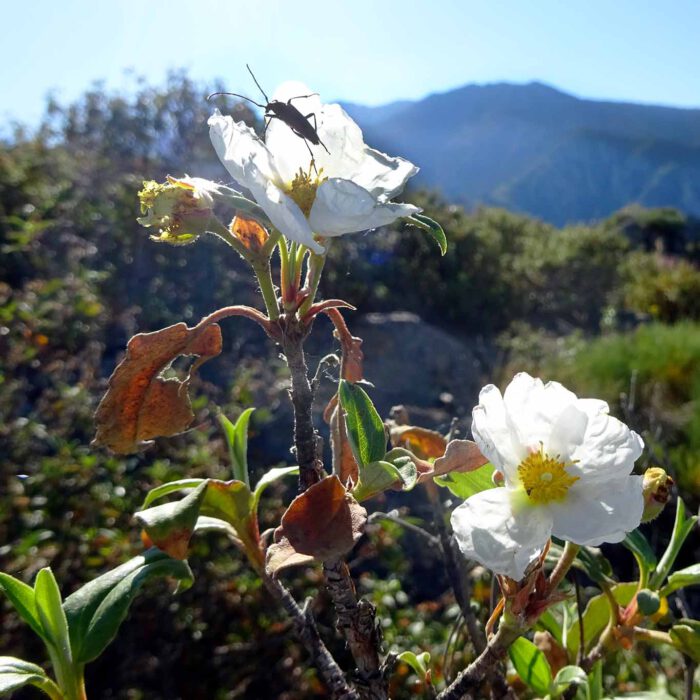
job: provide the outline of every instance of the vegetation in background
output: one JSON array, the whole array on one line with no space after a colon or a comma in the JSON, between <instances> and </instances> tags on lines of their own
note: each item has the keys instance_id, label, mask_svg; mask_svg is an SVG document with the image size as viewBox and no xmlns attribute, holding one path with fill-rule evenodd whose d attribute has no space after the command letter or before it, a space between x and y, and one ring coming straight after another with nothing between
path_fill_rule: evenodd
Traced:
<instances>
[{"instance_id":1,"label":"vegetation in background","mask_svg":"<svg viewBox=\"0 0 700 700\"><path fill-rule=\"evenodd\" d=\"M20 129L0 147L0 569L30 578L49 562L66 592L134 553L128 519L146 488L183 475L222 477L227 453L209 406L198 403L198 429L135 457L117 458L91 448L93 410L126 341L134 331L161 327L186 317L194 322L214 307L254 293L240 263L213 238L184 253L170 247L165 255L134 220L139 212L134 194L143 179L181 173L185 163L212 179L226 180L226 172L213 160L205 123L210 109L203 96L220 86L200 86L174 74L163 90L141 85L132 98L106 94L99 86L69 107L50 104L42 127L34 135ZM444 226L451 246L444 259L434 255L434 243L413 229L400 225L379 235L334 240L324 281L326 295L352 299L362 312L406 308L460 336L500 337L500 358L509 370L522 362L582 393L607 397L652 444L654 458L674 474L687 500L696 504L700 489L700 330L698 254L695 223L676 211L629 209L600 224L558 229L533 219L493 208L467 213L423 192L411 198ZM125 632L90 671L98 697L170 697L177 687L184 697L215 697L218 688L236 688L241 696L267 690L285 697L311 697L320 692L316 677L284 679L301 650L284 635L264 635L262 628L288 629L242 564L223 556L210 571L200 570L194 589L174 601L137 602ZM401 646L432 647L432 656L454 664L447 634L454 611L429 567L425 567L433 592L420 585L405 591L390 581L369 591L393 629L402 630ZM240 324L232 336L234 362L210 362L197 381L219 380L220 396L211 383L206 390L232 416L281 379L255 330ZM377 528L359 553L358 568L377 566L379 551L400 575L403 559L396 543L408 536L389 525ZM0 648L22 651L37 661L41 654L10 614L3 616ZM630 660L619 676L638 680L663 666L658 658ZM189 688L187 672L214 648L212 677ZM411 596L414 617L393 620L396 599ZM120 683L97 692L101 667ZM274 495L265 516L273 524L283 501ZM144 642L134 663L130 629ZM261 361L236 363L253 348ZM212 603L203 610L189 603L205 597ZM213 543L205 538L198 546L204 556ZM258 468L271 466L260 450ZM224 619L237 618L235 631Z\"/></svg>"}]
</instances>

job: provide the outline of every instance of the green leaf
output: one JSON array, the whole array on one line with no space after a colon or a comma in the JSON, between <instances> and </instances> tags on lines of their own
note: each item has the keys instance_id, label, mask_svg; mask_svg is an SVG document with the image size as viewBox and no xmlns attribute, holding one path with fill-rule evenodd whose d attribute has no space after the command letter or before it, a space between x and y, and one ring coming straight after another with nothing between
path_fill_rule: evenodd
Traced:
<instances>
[{"instance_id":1,"label":"green leaf","mask_svg":"<svg viewBox=\"0 0 700 700\"><path fill-rule=\"evenodd\" d=\"M603 683L602 660L598 660L593 666L593 667L588 675L588 700L603 700Z\"/></svg>"},{"instance_id":2,"label":"green leaf","mask_svg":"<svg viewBox=\"0 0 700 700\"><path fill-rule=\"evenodd\" d=\"M252 511L257 512L259 501L264 490L271 484L285 476L299 474L299 466L291 466L287 467L273 468L267 471L256 484L253 495Z\"/></svg>"},{"instance_id":3,"label":"green leaf","mask_svg":"<svg viewBox=\"0 0 700 700\"><path fill-rule=\"evenodd\" d=\"M360 480L351 493L357 501L366 500L390 488L398 483L403 483L403 490L410 490L415 483L417 474L415 466L412 462L400 468L386 461L377 461L366 465L360 474Z\"/></svg>"},{"instance_id":4,"label":"green leaf","mask_svg":"<svg viewBox=\"0 0 700 700\"><path fill-rule=\"evenodd\" d=\"M637 529L627 534L622 544L633 553L638 564L642 580L646 581L649 573L657 565L657 559L648 541L641 531Z\"/></svg>"},{"instance_id":5,"label":"green leaf","mask_svg":"<svg viewBox=\"0 0 700 700\"><path fill-rule=\"evenodd\" d=\"M146 496L140 510L145 510L152 502L172 493L179 491L198 487L207 479L193 478L191 479L185 479L169 482L150 490Z\"/></svg>"},{"instance_id":6,"label":"green leaf","mask_svg":"<svg viewBox=\"0 0 700 700\"><path fill-rule=\"evenodd\" d=\"M52 571L48 568L44 568L39 571L34 584L35 602L39 618L46 636L53 646L64 669L71 667L73 661L67 620L62 604L61 594Z\"/></svg>"},{"instance_id":7,"label":"green leaf","mask_svg":"<svg viewBox=\"0 0 700 700\"><path fill-rule=\"evenodd\" d=\"M126 616L130 605L144 583L151 578L162 576L173 577L179 581L181 588L189 587L194 579L187 563L172 558L157 548L151 548L142 555L134 558L117 568L89 582L68 597L63 605L70 630L70 639L75 662L83 664L96 659L113 639Z\"/></svg>"},{"instance_id":8,"label":"green leaf","mask_svg":"<svg viewBox=\"0 0 700 700\"><path fill-rule=\"evenodd\" d=\"M562 693L573 683L580 685L587 684L587 677L585 672L580 667L573 665L568 665L559 670L554 679L552 689L552 694L556 697Z\"/></svg>"},{"instance_id":9,"label":"green leaf","mask_svg":"<svg viewBox=\"0 0 700 700\"><path fill-rule=\"evenodd\" d=\"M537 620L536 625L536 629L540 629L549 632L560 645L562 644L562 625L553 613L551 607L542 613Z\"/></svg>"},{"instance_id":10,"label":"green leaf","mask_svg":"<svg viewBox=\"0 0 700 700\"><path fill-rule=\"evenodd\" d=\"M248 436L248 431L250 416L254 412L255 408L248 408L242 412L234 425L223 413L219 413L219 420L224 431L229 451L230 458L232 465L234 479L241 481L250 487L247 458Z\"/></svg>"},{"instance_id":11,"label":"green leaf","mask_svg":"<svg viewBox=\"0 0 700 700\"><path fill-rule=\"evenodd\" d=\"M595 640L604 630L610 619L610 608L608 600L603 593L590 599L582 616L584 633L584 651L588 651ZM611 588L615 600L621 605L628 605L637 591L637 583L629 583L619 583ZM576 658L579 645L579 622L576 618L568 631L567 640L567 650L572 658Z\"/></svg>"},{"instance_id":12,"label":"green leaf","mask_svg":"<svg viewBox=\"0 0 700 700\"><path fill-rule=\"evenodd\" d=\"M677 506L674 526L669 544L653 574L649 582L649 587L653 589L657 589L661 586L671 570L678 554L685 540L692 530L698 519L697 515L685 519L685 506L683 500L679 497L677 500Z\"/></svg>"},{"instance_id":13,"label":"green leaf","mask_svg":"<svg viewBox=\"0 0 700 700\"><path fill-rule=\"evenodd\" d=\"M159 548L176 559L186 559L190 539L195 527L207 490L209 482L205 481L181 500L153 507L137 512L134 516L139 525L143 528L152 542Z\"/></svg>"},{"instance_id":14,"label":"green leaf","mask_svg":"<svg viewBox=\"0 0 700 700\"><path fill-rule=\"evenodd\" d=\"M700 621L683 618L679 622L670 629L669 633L673 642L675 647L684 654L692 659L696 663L700 663Z\"/></svg>"},{"instance_id":15,"label":"green leaf","mask_svg":"<svg viewBox=\"0 0 700 700\"><path fill-rule=\"evenodd\" d=\"M640 691L629 693L625 693L620 695L616 695L611 698L606 698L606 700L678 700L669 694L664 690L660 689L649 691Z\"/></svg>"},{"instance_id":16,"label":"green leaf","mask_svg":"<svg viewBox=\"0 0 700 700\"><path fill-rule=\"evenodd\" d=\"M42 668L32 663L13 657L0 657L0 694L10 693L26 685L32 685L44 691L47 695L55 700L59 700L64 697L60 690L46 674Z\"/></svg>"},{"instance_id":17,"label":"green leaf","mask_svg":"<svg viewBox=\"0 0 700 700\"><path fill-rule=\"evenodd\" d=\"M660 596L667 596L679 589L694 585L700 585L700 562L673 573L668 578L667 583L660 591Z\"/></svg>"},{"instance_id":18,"label":"green leaf","mask_svg":"<svg viewBox=\"0 0 700 700\"><path fill-rule=\"evenodd\" d=\"M464 473L458 472L452 472L443 476L437 477L433 480L440 486L446 487L456 496L462 499L466 499L475 494L496 487L493 481L494 466L490 463L488 463L471 472Z\"/></svg>"},{"instance_id":19,"label":"green leaf","mask_svg":"<svg viewBox=\"0 0 700 700\"><path fill-rule=\"evenodd\" d=\"M410 666L420 679L426 683L431 683L431 673L429 668L430 658L430 652L423 652L418 655L411 651L404 651L397 656L398 660L403 662Z\"/></svg>"},{"instance_id":20,"label":"green leaf","mask_svg":"<svg viewBox=\"0 0 700 700\"><path fill-rule=\"evenodd\" d=\"M541 696L549 695L552 685L552 675L551 668L542 651L532 642L524 637L519 637L509 648L508 653L516 671L524 683Z\"/></svg>"},{"instance_id":21,"label":"green leaf","mask_svg":"<svg viewBox=\"0 0 700 700\"><path fill-rule=\"evenodd\" d=\"M447 251L447 238L440 224L428 217L422 214L414 214L408 218L408 223L427 231L437 243L440 247L441 255L445 255Z\"/></svg>"},{"instance_id":22,"label":"green leaf","mask_svg":"<svg viewBox=\"0 0 700 700\"><path fill-rule=\"evenodd\" d=\"M386 452L386 435L382 420L368 396L362 388L357 385L341 379L338 393L341 406L344 412L348 435L352 450L360 469L360 479L362 479L362 471L365 466L384 459Z\"/></svg>"},{"instance_id":23,"label":"green leaf","mask_svg":"<svg viewBox=\"0 0 700 700\"><path fill-rule=\"evenodd\" d=\"M35 596L33 588L19 580L14 578L8 574L0 573L0 588L6 595L22 619L31 627L34 632L44 640L48 639L39 617L35 602Z\"/></svg>"}]
</instances>

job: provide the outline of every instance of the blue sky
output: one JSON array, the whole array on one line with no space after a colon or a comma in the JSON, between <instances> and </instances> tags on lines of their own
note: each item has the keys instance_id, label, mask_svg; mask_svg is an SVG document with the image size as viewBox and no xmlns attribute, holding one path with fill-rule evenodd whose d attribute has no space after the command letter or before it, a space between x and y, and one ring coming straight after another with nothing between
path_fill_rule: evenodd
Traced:
<instances>
[{"instance_id":1,"label":"blue sky","mask_svg":"<svg viewBox=\"0 0 700 700\"><path fill-rule=\"evenodd\" d=\"M135 83L124 74L129 69L159 84L169 68L185 67L198 80L222 79L228 89L258 97L244 66L248 61L269 93L284 79L302 79L325 97L372 104L420 97L473 82L542 80L579 96L700 107L700 0L607 0L495 0L487 1L457 0L246 0L110 0L25 0L3 1L2 6L2 39L0 43L0 125L12 118L33 124L41 114L47 92L52 91L64 102L75 98L94 81L103 79L108 87L127 90Z\"/></svg>"}]
</instances>

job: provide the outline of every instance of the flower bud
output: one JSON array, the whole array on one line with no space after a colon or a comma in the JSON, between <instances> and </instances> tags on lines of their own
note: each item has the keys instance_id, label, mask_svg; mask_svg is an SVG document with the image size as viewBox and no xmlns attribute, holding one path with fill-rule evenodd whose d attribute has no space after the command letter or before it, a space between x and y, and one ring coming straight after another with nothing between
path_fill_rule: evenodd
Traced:
<instances>
[{"instance_id":1,"label":"flower bud","mask_svg":"<svg viewBox=\"0 0 700 700\"><path fill-rule=\"evenodd\" d=\"M213 213L213 195L217 193L219 188L215 183L199 178L184 177L179 180L168 176L165 184L147 180L138 195L144 216L136 220L145 227L155 227L159 234L151 236L152 240L177 245L185 245L195 242L199 236L206 232Z\"/></svg>"},{"instance_id":2,"label":"flower bud","mask_svg":"<svg viewBox=\"0 0 700 700\"><path fill-rule=\"evenodd\" d=\"M648 589L641 589L637 595L637 605L639 612L646 616L651 616L658 612L661 606L661 600L659 594Z\"/></svg>"},{"instance_id":3,"label":"flower bud","mask_svg":"<svg viewBox=\"0 0 700 700\"><path fill-rule=\"evenodd\" d=\"M657 467L652 467L647 470L643 477L643 486L644 508L643 514L641 522L646 523L656 518L661 512L670 498L671 494L671 489L674 483L673 479L661 468Z\"/></svg>"}]
</instances>

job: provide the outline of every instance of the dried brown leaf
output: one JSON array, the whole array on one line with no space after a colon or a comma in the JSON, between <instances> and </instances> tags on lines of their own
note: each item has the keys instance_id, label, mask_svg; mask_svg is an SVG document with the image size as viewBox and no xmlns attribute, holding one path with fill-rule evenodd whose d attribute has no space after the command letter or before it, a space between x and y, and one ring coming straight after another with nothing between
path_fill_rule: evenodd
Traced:
<instances>
[{"instance_id":1,"label":"dried brown leaf","mask_svg":"<svg viewBox=\"0 0 700 700\"><path fill-rule=\"evenodd\" d=\"M314 557L296 552L287 538L283 537L278 541L268 546L265 566L267 571L273 574L277 574L282 569L308 564L314 560Z\"/></svg>"},{"instance_id":2,"label":"dried brown leaf","mask_svg":"<svg viewBox=\"0 0 700 700\"><path fill-rule=\"evenodd\" d=\"M260 223L253 219L244 217L237 215L231 223L230 228L231 231L245 248L252 252L259 252L269 238L268 232Z\"/></svg>"},{"instance_id":3,"label":"dried brown leaf","mask_svg":"<svg viewBox=\"0 0 700 700\"><path fill-rule=\"evenodd\" d=\"M336 400L329 420L331 441L333 470L340 480L342 484L349 488L358 483L359 479L359 467L354 457L348 437L346 424L342 417L342 412L335 396Z\"/></svg>"},{"instance_id":4,"label":"dried brown leaf","mask_svg":"<svg viewBox=\"0 0 700 700\"><path fill-rule=\"evenodd\" d=\"M409 449L417 456L423 459L438 458L444 456L447 446L447 441L440 433L422 427L401 425L395 425L390 427L390 437L392 445L396 447L404 447Z\"/></svg>"},{"instance_id":5,"label":"dried brown leaf","mask_svg":"<svg viewBox=\"0 0 700 700\"><path fill-rule=\"evenodd\" d=\"M447 445L445 453L442 457L436 459L433 465L434 472L433 476L440 476L452 472L470 472L475 470L487 463L488 459L483 455L475 442L468 440L452 440Z\"/></svg>"},{"instance_id":6,"label":"dried brown leaf","mask_svg":"<svg viewBox=\"0 0 700 700\"><path fill-rule=\"evenodd\" d=\"M362 534L367 518L367 512L345 488L336 475L326 477L309 488L293 500L281 520L281 526L275 534L278 541L268 548L266 568L273 573L283 567L306 561L294 555L304 555L320 560L337 558L349 552Z\"/></svg>"},{"instance_id":7,"label":"dried brown leaf","mask_svg":"<svg viewBox=\"0 0 700 700\"><path fill-rule=\"evenodd\" d=\"M182 322L154 332L135 335L129 342L125 358L116 368L109 381L109 388L99 405L95 415L97 430L93 444L107 447L116 453L125 454L137 451L144 443L155 437L174 435L188 429L194 418L187 390L191 376L203 362L220 354L222 346L221 330L217 324L189 328ZM180 355L199 356L191 368L189 377L183 382L175 378L166 379L160 375Z\"/></svg>"}]
</instances>

